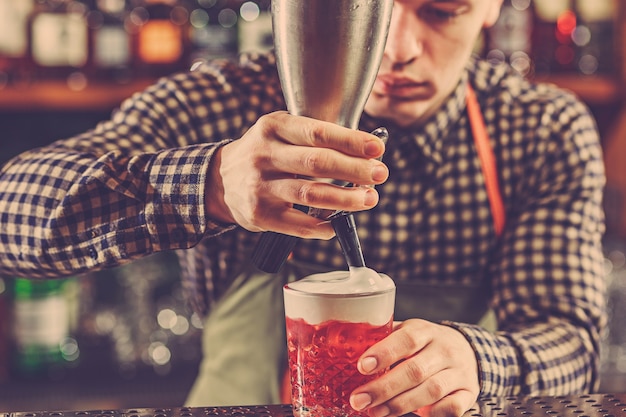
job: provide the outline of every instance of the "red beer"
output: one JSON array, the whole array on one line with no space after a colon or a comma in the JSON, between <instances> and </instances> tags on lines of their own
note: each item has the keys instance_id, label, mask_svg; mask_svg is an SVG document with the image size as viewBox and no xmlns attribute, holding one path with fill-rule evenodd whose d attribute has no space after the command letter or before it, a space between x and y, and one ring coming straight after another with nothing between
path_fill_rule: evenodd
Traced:
<instances>
[{"instance_id":1,"label":"red beer","mask_svg":"<svg viewBox=\"0 0 626 417\"><path fill-rule=\"evenodd\" d=\"M358 413L349 406L349 397L353 390L380 375L362 375L357 369L356 362L366 349L389 334L392 327L392 318L382 326L377 326L367 323L359 323L331 320L318 324L312 325L301 319L291 319L287 316L286 321L287 340L292 389L292 397L296 414L312 417L353 416L367 417L366 413Z\"/></svg>"}]
</instances>

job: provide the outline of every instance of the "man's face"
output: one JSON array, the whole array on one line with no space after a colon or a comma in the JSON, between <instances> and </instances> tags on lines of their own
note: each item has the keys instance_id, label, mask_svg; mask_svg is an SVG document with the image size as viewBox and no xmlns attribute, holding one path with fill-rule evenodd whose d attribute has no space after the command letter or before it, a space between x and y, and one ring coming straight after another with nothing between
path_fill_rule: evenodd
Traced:
<instances>
[{"instance_id":1,"label":"man's face","mask_svg":"<svg viewBox=\"0 0 626 417\"><path fill-rule=\"evenodd\" d=\"M502 0L395 0L389 34L381 66L371 94L364 109L370 115L392 120L401 126L407 126L421 123L436 111L456 87L482 28L492 25L497 20Z\"/></svg>"}]
</instances>

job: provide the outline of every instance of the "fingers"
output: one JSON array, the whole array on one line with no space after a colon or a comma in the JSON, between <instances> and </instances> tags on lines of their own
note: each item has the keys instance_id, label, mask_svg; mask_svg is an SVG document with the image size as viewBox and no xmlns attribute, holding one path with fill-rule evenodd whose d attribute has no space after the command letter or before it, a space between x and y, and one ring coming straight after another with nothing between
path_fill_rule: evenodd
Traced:
<instances>
[{"instance_id":1,"label":"fingers","mask_svg":"<svg viewBox=\"0 0 626 417\"><path fill-rule=\"evenodd\" d=\"M379 138L372 134L343 127L333 123L316 120L300 116L292 116L285 112L275 112L258 119L257 126L268 135L276 135L286 143L308 147L333 149L348 155L364 158L379 158L384 152L385 145Z\"/></svg>"},{"instance_id":2,"label":"fingers","mask_svg":"<svg viewBox=\"0 0 626 417\"><path fill-rule=\"evenodd\" d=\"M254 194L260 199L252 202L245 198L240 198L240 203L231 211L238 224L251 231L272 231L304 238L314 238L329 239L334 236L334 230L330 224L325 224L320 218L316 218L294 208L290 201L303 206L332 211L338 210L359 211L370 209L378 203L378 193L374 189L357 187L345 188L326 183L315 182L302 179L289 179L285 178L263 183L264 192Z\"/></svg>"},{"instance_id":3,"label":"fingers","mask_svg":"<svg viewBox=\"0 0 626 417\"><path fill-rule=\"evenodd\" d=\"M450 327L415 319L395 324L393 333L367 350L361 357L357 365L360 372L367 374L375 373L390 367L389 371L383 375L356 389L351 395L351 405L358 410L366 410L373 417L398 416L428 406L433 415L449 416L459 416L474 404L480 390L476 360L472 347L460 332Z\"/></svg>"},{"instance_id":4,"label":"fingers","mask_svg":"<svg viewBox=\"0 0 626 417\"><path fill-rule=\"evenodd\" d=\"M336 180L363 185L377 185L385 182L389 174L388 169L384 163L374 159L363 159L350 156L333 149L319 148L299 147L291 146L283 146L284 155L276 154L272 160L274 168L282 172L286 172L312 178L330 178ZM281 150L277 148L277 152L281 152Z\"/></svg>"},{"instance_id":5,"label":"fingers","mask_svg":"<svg viewBox=\"0 0 626 417\"><path fill-rule=\"evenodd\" d=\"M330 225L320 225L320 220L293 209L294 204L330 211L361 211L370 209L378 203L378 192L368 187L339 187L330 183L329 179L366 186L381 184L388 178L389 171L383 163L375 159L384 153L384 143L375 135L304 117L292 116L285 112L276 112L262 117L241 138L223 146L214 156L207 182L206 207L209 218L235 223L253 232L272 231L305 238L331 238L334 234Z\"/></svg>"},{"instance_id":6,"label":"fingers","mask_svg":"<svg viewBox=\"0 0 626 417\"><path fill-rule=\"evenodd\" d=\"M350 129L334 124L303 117L297 117L281 112L261 117L253 129L262 138L278 138L279 142L265 142L259 145L265 147L266 152L258 152L260 157L258 164L269 170L313 178L328 178L363 185L373 185L382 184L387 178L389 173L386 165L375 159L381 156L384 151L384 143L374 135L364 132Z\"/></svg>"},{"instance_id":7,"label":"fingers","mask_svg":"<svg viewBox=\"0 0 626 417\"><path fill-rule=\"evenodd\" d=\"M365 374L371 374L379 372L390 367L400 360L413 356L424 348L432 338L431 333L425 329L433 324L423 320L411 320L403 323L394 322L394 331L382 341L374 345L366 350L357 364L359 371ZM376 364L375 368L364 366L367 362L371 363L371 358L375 358Z\"/></svg>"},{"instance_id":8,"label":"fingers","mask_svg":"<svg viewBox=\"0 0 626 417\"><path fill-rule=\"evenodd\" d=\"M332 211L338 207L352 211L359 211L369 209L376 205L378 201L378 194L375 190L356 187L352 188L339 187L331 184L315 182L299 179L281 179L266 184L266 193L271 196L280 195L281 201L274 197L258 204L253 217L244 220L257 226L257 231L265 231L269 230L304 238L316 238L329 239L334 236L334 230L330 224L296 209L283 201L293 201L302 206Z\"/></svg>"},{"instance_id":9,"label":"fingers","mask_svg":"<svg viewBox=\"0 0 626 417\"><path fill-rule=\"evenodd\" d=\"M459 390L443 398L430 406L429 412L423 416L426 417L446 417L451 416L455 417L462 416L467 411L474 406L477 397L471 392L464 390Z\"/></svg>"},{"instance_id":10,"label":"fingers","mask_svg":"<svg viewBox=\"0 0 626 417\"><path fill-rule=\"evenodd\" d=\"M384 417L399 416L417 410L429 412L426 416L419 412L423 417L432 416L454 416L459 417L473 405L476 399L476 395L463 388L463 378L452 369L445 369L432 375L420 384L397 395L393 396L390 400L380 403L378 398L374 392L367 393L370 397L370 405L368 409L368 414L373 417ZM386 389L393 390L390 386Z\"/></svg>"},{"instance_id":11,"label":"fingers","mask_svg":"<svg viewBox=\"0 0 626 417\"><path fill-rule=\"evenodd\" d=\"M272 215L264 217L265 221L261 222L265 227L256 231L266 231L270 230L276 232L309 239L331 239L335 234L331 225L304 213L294 208L288 208Z\"/></svg>"},{"instance_id":12,"label":"fingers","mask_svg":"<svg viewBox=\"0 0 626 417\"><path fill-rule=\"evenodd\" d=\"M370 209L378 203L378 194L374 189L359 187L340 187L327 183L310 181L303 179L285 179L272 181L271 188L276 190L270 192L278 194L287 201L291 201L297 204L325 210L335 210L339 208L348 211L360 211Z\"/></svg>"}]
</instances>

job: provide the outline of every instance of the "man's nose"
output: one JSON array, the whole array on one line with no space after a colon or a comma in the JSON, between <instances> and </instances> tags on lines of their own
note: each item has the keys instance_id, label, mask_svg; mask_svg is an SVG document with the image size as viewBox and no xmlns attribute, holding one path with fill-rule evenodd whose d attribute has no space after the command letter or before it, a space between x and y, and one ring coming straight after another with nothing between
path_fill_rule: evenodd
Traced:
<instances>
[{"instance_id":1,"label":"man's nose","mask_svg":"<svg viewBox=\"0 0 626 417\"><path fill-rule=\"evenodd\" d=\"M399 66L403 66L411 63L422 55L424 48L422 36L420 28L420 23L413 14L398 10L397 5L394 8L385 49L385 56L388 62L395 68Z\"/></svg>"}]
</instances>

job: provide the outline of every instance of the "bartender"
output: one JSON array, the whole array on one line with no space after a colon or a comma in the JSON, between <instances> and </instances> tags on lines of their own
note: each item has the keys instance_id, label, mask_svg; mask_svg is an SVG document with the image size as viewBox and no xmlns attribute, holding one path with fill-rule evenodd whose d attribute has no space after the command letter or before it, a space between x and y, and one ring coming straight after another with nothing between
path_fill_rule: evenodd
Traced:
<instances>
[{"instance_id":1,"label":"bartender","mask_svg":"<svg viewBox=\"0 0 626 417\"><path fill-rule=\"evenodd\" d=\"M244 55L239 62L212 62L189 72L171 75L124 102L111 119L84 133L20 155L5 164L0 173L0 273L49 279L121 265L155 252L176 250L181 261L183 285L191 305L205 317L202 363L187 406L280 403L280 387L286 361L281 285L314 272L346 268L331 226L293 208L295 204L355 213L367 265L394 278L397 288L397 324L392 334L366 351L357 365L362 373L373 373L395 364L389 373L353 391L351 405L375 417L396 416L430 405L432 415L462 415L480 396L545 395L592 392L597 389L600 335L606 322L601 238L604 228L601 208L604 173L596 124L586 107L573 95L549 85L531 84L504 64L490 64L471 55L479 33L497 20L502 0L396 0L382 64L357 131L287 113L272 53ZM262 230L302 237L279 274L262 274L249 260ZM382 186L374 188L341 188L301 177L335 178L358 184ZM369 132L382 125L391 135L386 146Z\"/></svg>"}]
</instances>

